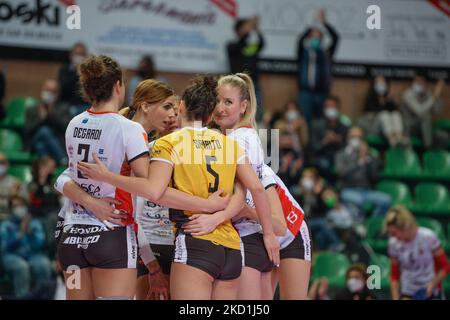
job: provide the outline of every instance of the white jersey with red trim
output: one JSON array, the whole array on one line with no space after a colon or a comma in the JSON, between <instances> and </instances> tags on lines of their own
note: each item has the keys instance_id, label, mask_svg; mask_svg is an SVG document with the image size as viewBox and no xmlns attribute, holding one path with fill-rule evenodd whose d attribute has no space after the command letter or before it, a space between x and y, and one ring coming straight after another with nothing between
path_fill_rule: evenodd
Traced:
<instances>
[{"instance_id":1,"label":"white jersey with red trim","mask_svg":"<svg viewBox=\"0 0 450 320\"><path fill-rule=\"evenodd\" d=\"M140 124L132 121L119 114L110 112L106 113L95 113L88 110L73 118L67 127L65 136L66 146L69 162L69 168L67 172L71 179L77 183L84 191L97 198L111 197L120 201L122 205L115 205L116 208L127 213L127 219L122 220L126 224L134 224L134 200L131 194L112 185L87 178L77 168L77 162L94 162L92 153L96 153L109 170L115 173L125 175L131 175L130 162L148 153L147 134ZM66 209L64 225L79 224L105 226L102 222L97 219L94 214L79 204L70 201Z\"/></svg>"},{"instance_id":2,"label":"white jersey with red trim","mask_svg":"<svg viewBox=\"0 0 450 320\"><path fill-rule=\"evenodd\" d=\"M413 296L417 291L426 287L428 283L435 277L434 253L441 245L439 240L433 231L427 228L419 227L415 239L409 242L404 242L392 237L389 240L388 252L389 256L395 258L399 261L400 273L400 285L402 295Z\"/></svg>"},{"instance_id":3,"label":"white jersey with red trim","mask_svg":"<svg viewBox=\"0 0 450 320\"><path fill-rule=\"evenodd\" d=\"M143 232L149 244L166 245L173 245L175 239L173 229L173 224L169 218L169 208L161 206L141 197L137 197L136 216L136 220L139 226L139 230ZM149 145L149 151L152 152L153 146L156 140L154 140Z\"/></svg>"},{"instance_id":4,"label":"white jersey with red trim","mask_svg":"<svg viewBox=\"0 0 450 320\"><path fill-rule=\"evenodd\" d=\"M271 177L277 185L277 191L282 207L287 227L287 230L285 235L281 237L277 237L280 244L280 249L287 247L295 238L299 231L304 220L304 212L300 205L294 198L291 194L288 189L283 182L275 173L270 167L264 164L262 172L263 179L267 179L267 177Z\"/></svg>"},{"instance_id":5,"label":"white jersey with red trim","mask_svg":"<svg viewBox=\"0 0 450 320\"><path fill-rule=\"evenodd\" d=\"M266 188L269 184L275 184L273 178L269 176L263 179L262 170L264 163L264 155L261 141L256 130L250 127L241 127L227 134L227 136L236 140L242 148L244 148L247 156L256 174ZM261 225L256 221L247 218L243 218L238 220L233 219L233 224L238 231L241 237L263 231ZM255 207L253 199L249 191L247 191L246 198L246 203L251 207Z\"/></svg>"}]
</instances>

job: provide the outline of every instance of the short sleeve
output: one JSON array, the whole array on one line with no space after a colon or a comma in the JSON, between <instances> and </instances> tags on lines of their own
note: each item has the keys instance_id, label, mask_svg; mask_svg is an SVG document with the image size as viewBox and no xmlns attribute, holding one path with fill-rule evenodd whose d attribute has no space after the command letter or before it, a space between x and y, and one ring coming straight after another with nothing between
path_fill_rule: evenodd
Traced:
<instances>
[{"instance_id":1,"label":"short sleeve","mask_svg":"<svg viewBox=\"0 0 450 320\"><path fill-rule=\"evenodd\" d=\"M428 240L428 244L431 250L434 251L438 249L441 245L440 241L434 232L430 232L427 238Z\"/></svg>"},{"instance_id":2,"label":"short sleeve","mask_svg":"<svg viewBox=\"0 0 450 320\"><path fill-rule=\"evenodd\" d=\"M126 153L129 164L130 163L135 160L144 155L149 154L147 134L140 124L134 123L128 127L125 132L127 139L125 139L126 143Z\"/></svg>"},{"instance_id":3,"label":"short sleeve","mask_svg":"<svg viewBox=\"0 0 450 320\"><path fill-rule=\"evenodd\" d=\"M275 177L275 174L271 168L265 164L263 164L262 169L262 173L261 182L263 185L265 189L267 189L273 186L275 186L277 185L274 175Z\"/></svg>"},{"instance_id":4,"label":"short sleeve","mask_svg":"<svg viewBox=\"0 0 450 320\"><path fill-rule=\"evenodd\" d=\"M388 256L394 258L398 258L398 253L396 249L396 244L395 239L391 238L390 237L388 244Z\"/></svg>"},{"instance_id":5,"label":"short sleeve","mask_svg":"<svg viewBox=\"0 0 450 320\"><path fill-rule=\"evenodd\" d=\"M171 143L165 139L163 138L159 138L155 143L153 147L151 159L151 161L160 161L168 163L172 165L175 163L173 157L173 147Z\"/></svg>"}]
</instances>

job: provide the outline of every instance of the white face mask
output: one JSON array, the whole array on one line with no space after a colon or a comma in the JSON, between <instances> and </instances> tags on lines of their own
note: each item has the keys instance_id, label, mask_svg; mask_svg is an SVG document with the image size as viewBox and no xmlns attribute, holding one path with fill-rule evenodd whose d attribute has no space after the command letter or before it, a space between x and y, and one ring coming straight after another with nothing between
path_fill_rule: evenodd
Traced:
<instances>
[{"instance_id":1,"label":"white face mask","mask_svg":"<svg viewBox=\"0 0 450 320\"><path fill-rule=\"evenodd\" d=\"M45 90L41 92L41 99L44 104L53 104L56 100L56 94L50 91Z\"/></svg>"},{"instance_id":2,"label":"white face mask","mask_svg":"<svg viewBox=\"0 0 450 320\"><path fill-rule=\"evenodd\" d=\"M353 293L361 291L364 287L365 283L360 279L354 278L349 278L347 282L347 287L349 291Z\"/></svg>"},{"instance_id":3,"label":"white face mask","mask_svg":"<svg viewBox=\"0 0 450 320\"><path fill-rule=\"evenodd\" d=\"M416 83L415 82L412 86L412 90L417 94L419 94L423 93L424 90L424 86L420 84Z\"/></svg>"},{"instance_id":4,"label":"white face mask","mask_svg":"<svg viewBox=\"0 0 450 320\"><path fill-rule=\"evenodd\" d=\"M385 82L376 82L374 86L374 88L375 92L379 95L383 95L385 94L387 90L387 86Z\"/></svg>"},{"instance_id":5,"label":"white face mask","mask_svg":"<svg viewBox=\"0 0 450 320\"><path fill-rule=\"evenodd\" d=\"M76 66L80 65L85 58L84 56L78 55L73 55L72 58L72 63L75 67Z\"/></svg>"},{"instance_id":6,"label":"white face mask","mask_svg":"<svg viewBox=\"0 0 450 320\"><path fill-rule=\"evenodd\" d=\"M325 116L329 119L337 119L339 115L339 111L337 109L333 108L326 108L324 114L325 112Z\"/></svg>"},{"instance_id":7,"label":"white face mask","mask_svg":"<svg viewBox=\"0 0 450 320\"><path fill-rule=\"evenodd\" d=\"M305 190L309 191L313 189L314 185L314 183L312 179L310 178L306 178L302 179L302 186Z\"/></svg>"},{"instance_id":8,"label":"white face mask","mask_svg":"<svg viewBox=\"0 0 450 320\"><path fill-rule=\"evenodd\" d=\"M289 121L293 121L297 120L300 116L298 111L296 110L289 110L286 114L286 119Z\"/></svg>"},{"instance_id":9,"label":"white face mask","mask_svg":"<svg viewBox=\"0 0 450 320\"><path fill-rule=\"evenodd\" d=\"M361 140L359 138L355 137L349 140L349 144L351 148L356 149L358 149L359 148L361 144Z\"/></svg>"},{"instance_id":10,"label":"white face mask","mask_svg":"<svg viewBox=\"0 0 450 320\"><path fill-rule=\"evenodd\" d=\"M21 207L14 207L12 210L13 215L19 219L21 219L27 215L28 214L28 210L27 207L23 206L19 206Z\"/></svg>"}]
</instances>

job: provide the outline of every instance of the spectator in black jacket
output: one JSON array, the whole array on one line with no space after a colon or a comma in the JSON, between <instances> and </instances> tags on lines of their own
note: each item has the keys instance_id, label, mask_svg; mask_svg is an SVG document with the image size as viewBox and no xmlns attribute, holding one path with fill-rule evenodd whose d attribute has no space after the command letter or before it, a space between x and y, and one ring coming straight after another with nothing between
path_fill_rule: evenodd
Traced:
<instances>
[{"instance_id":1,"label":"spectator in black jacket","mask_svg":"<svg viewBox=\"0 0 450 320\"><path fill-rule=\"evenodd\" d=\"M57 80L47 79L42 86L40 103L34 108L29 108L26 113L26 126L24 130L26 139L29 143L28 147L33 152L40 156L51 156L59 165L66 165L66 153L64 147L64 138L66 128L71 118L69 104L58 101L59 90Z\"/></svg>"},{"instance_id":2,"label":"spectator in black jacket","mask_svg":"<svg viewBox=\"0 0 450 320\"><path fill-rule=\"evenodd\" d=\"M245 72L249 74L253 81L255 88L258 104L256 119L259 123L262 119L263 113L261 95L259 81L258 61L260 52L263 50L265 43L264 38L259 28L259 19L256 15L252 17L244 19L239 19L235 22L234 29L237 39L234 41L227 44L227 51L230 73L238 73Z\"/></svg>"},{"instance_id":3,"label":"spectator in black jacket","mask_svg":"<svg viewBox=\"0 0 450 320\"><path fill-rule=\"evenodd\" d=\"M69 104L75 108L71 117L80 112L83 108L87 106L80 93L80 88L78 78L77 70L78 66L88 55L87 48L84 43L79 42L75 43L71 50L70 55L70 63L63 65L59 71L58 79L60 90L60 100Z\"/></svg>"},{"instance_id":4,"label":"spectator in black jacket","mask_svg":"<svg viewBox=\"0 0 450 320\"><path fill-rule=\"evenodd\" d=\"M331 82L331 66L333 57L337 47L339 36L333 27L326 21L325 12L323 8L319 13L317 19L321 26L308 28L301 36L298 43L297 58L299 68L298 77L298 83L300 92L298 99L299 105L305 116L310 129L313 117L323 117L323 103L329 93ZM324 32L328 33L331 38L331 44L327 45L324 40Z\"/></svg>"}]
</instances>

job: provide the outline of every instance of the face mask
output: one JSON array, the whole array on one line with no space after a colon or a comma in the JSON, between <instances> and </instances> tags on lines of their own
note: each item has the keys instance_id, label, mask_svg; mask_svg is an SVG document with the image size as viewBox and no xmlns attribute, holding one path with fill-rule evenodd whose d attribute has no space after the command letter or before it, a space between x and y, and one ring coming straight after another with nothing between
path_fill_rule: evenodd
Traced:
<instances>
[{"instance_id":1,"label":"face mask","mask_svg":"<svg viewBox=\"0 0 450 320\"><path fill-rule=\"evenodd\" d=\"M23 206L19 206L21 207L14 207L12 210L13 215L17 218L20 219L21 219L27 215L28 214L28 210L27 207Z\"/></svg>"},{"instance_id":2,"label":"face mask","mask_svg":"<svg viewBox=\"0 0 450 320\"><path fill-rule=\"evenodd\" d=\"M325 116L329 119L334 119L338 118L339 114L338 110L334 108L326 108L325 111Z\"/></svg>"},{"instance_id":3,"label":"face mask","mask_svg":"<svg viewBox=\"0 0 450 320\"><path fill-rule=\"evenodd\" d=\"M41 95L41 99L44 104L53 104L56 100L56 96L53 92L49 91L42 91Z\"/></svg>"},{"instance_id":4,"label":"face mask","mask_svg":"<svg viewBox=\"0 0 450 320\"><path fill-rule=\"evenodd\" d=\"M313 189L314 185L314 183L312 179L308 178L304 178L302 181L302 186L305 190L309 191Z\"/></svg>"},{"instance_id":5,"label":"face mask","mask_svg":"<svg viewBox=\"0 0 450 320\"><path fill-rule=\"evenodd\" d=\"M356 278L350 278L347 282L347 287L349 291L353 293L361 291L364 287L365 283L361 280Z\"/></svg>"},{"instance_id":6,"label":"face mask","mask_svg":"<svg viewBox=\"0 0 450 320\"><path fill-rule=\"evenodd\" d=\"M354 149L358 149L360 147L361 141L359 138L354 137L349 140L349 145Z\"/></svg>"},{"instance_id":7,"label":"face mask","mask_svg":"<svg viewBox=\"0 0 450 320\"><path fill-rule=\"evenodd\" d=\"M379 82L375 83L374 89L377 94L381 96L385 94L387 90L387 86L386 83L382 82Z\"/></svg>"},{"instance_id":8,"label":"face mask","mask_svg":"<svg viewBox=\"0 0 450 320\"><path fill-rule=\"evenodd\" d=\"M286 113L286 119L289 121L294 121L298 119L299 118L299 114L298 111L294 110L291 110Z\"/></svg>"},{"instance_id":9,"label":"face mask","mask_svg":"<svg viewBox=\"0 0 450 320\"><path fill-rule=\"evenodd\" d=\"M335 196L331 196L327 198L324 201L325 205L329 208L334 208L337 202L337 197Z\"/></svg>"},{"instance_id":10,"label":"face mask","mask_svg":"<svg viewBox=\"0 0 450 320\"><path fill-rule=\"evenodd\" d=\"M423 85L415 83L414 83L412 87L412 90L417 94L421 94L424 90L424 89Z\"/></svg>"},{"instance_id":11,"label":"face mask","mask_svg":"<svg viewBox=\"0 0 450 320\"><path fill-rule=\"evenodd\" d=\"M314 38L310 40L310 45L312 49L319 50L321 45L321 39L319 38Z\"/></svg>"},{"instance_id":12,"label":"face mask","mask_svg":"<svg viewBox=\"0 0 450 320\"><path fill-rule=\"evenodd\" d=\"M83 61L85 57L80 55L73 55L72 58L72 64L76 66L80 65L82 61Z\"/></svg>"},{"instance_id":13,"label":"face mask","mask_svg":"<svg viewBox=\"0 0 450 320\"><path fill-rule=\"evenodd\" d=\"M0 176L1 176L5 175L8 169L8 166L6 165L0 165Z\"/></svg>"}]
</instances>

